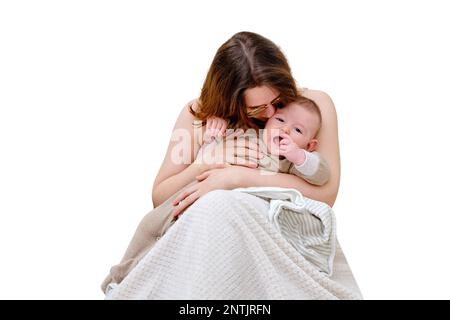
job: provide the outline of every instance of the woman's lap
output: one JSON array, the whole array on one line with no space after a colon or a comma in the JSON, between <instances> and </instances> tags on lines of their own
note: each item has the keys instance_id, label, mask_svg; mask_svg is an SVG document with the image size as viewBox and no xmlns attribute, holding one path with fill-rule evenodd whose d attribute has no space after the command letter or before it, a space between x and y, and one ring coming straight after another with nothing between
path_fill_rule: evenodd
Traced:
<instances>
[{"instance_id":1,"label":"woman's lap","mask_svg":"<svg viewBox=\"0 0 450 320\"><path fill-rule=\"evenodd\" d=\"M268 202L255 196L231 190L215 190L202 197L185 212L123 281L112 293L109 298L126 299L266 299L322 299L335 298L336 293L327 279L315 272L266 220L263 210L268 210Z\"/></svg>"}]
</instances>

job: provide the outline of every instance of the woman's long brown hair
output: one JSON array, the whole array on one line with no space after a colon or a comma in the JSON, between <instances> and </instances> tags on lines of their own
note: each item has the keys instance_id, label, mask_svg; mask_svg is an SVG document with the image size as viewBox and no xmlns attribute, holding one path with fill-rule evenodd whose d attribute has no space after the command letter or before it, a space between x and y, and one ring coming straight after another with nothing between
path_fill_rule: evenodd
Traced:
<instances>
[{"instance_id":1,"label":"woman's long brown hair","mask_svg":"<svg viewBox=\"0 0 450 320\"><path fill-rule=\"evenodd\" d=\"M199 103L199 108L195 112L191 107L191 113L197 118L204 122L208 118L213 116L228 120L230 128L260 128L264 126L264 122L247 116L247 108L245 104L244 93L246 89L264 85L275 89L280 93L283 100L287 103L295 100L297 96L297 90L295 81L291 74L290 68L286 58L279 48L270 40L260 35L250 32L240 32L234 35L219 48L213 60L202 88Z\"/></svg>"}]
</instances>

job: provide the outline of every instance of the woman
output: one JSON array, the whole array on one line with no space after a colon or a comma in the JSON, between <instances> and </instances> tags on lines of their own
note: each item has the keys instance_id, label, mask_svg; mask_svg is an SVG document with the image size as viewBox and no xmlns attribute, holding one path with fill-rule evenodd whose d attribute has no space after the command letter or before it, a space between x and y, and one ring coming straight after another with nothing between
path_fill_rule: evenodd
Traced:
<instances>
[{"instance_id":1,"label":"woman","mask_svg":"<svg viewBox=\"0 0 450 320\"><path fill-rule=\"evenodd\" d=\"M198 102L184 107L178 118L174 130L184 129L191 134L193 147L188 164L174 164L171 158L173 148L178 144L174 140L169 146L165 158L153 185L153 202L155 207L193 180L200 174L206 172L206 178L192 189L193 193L185 198L179 210L183 210L201 196L212 190L252 186L276 186L297 189L308 197L333 205L338 191L340 175L340 164L336 112L331 99L322 91L304 90L301 94L313 100L319 105L323 118L323 124L318 138L319 142L318 150L328 162L332 173L329 183L320 187L313 186L301 179L288 174L278 174L269 180L259 174L258 171L240 166L216 169L193 162L200 147L195 138L193 122L197 119L204 120L214 116L228 120L231 128L263 127L265 122L275 111L275 107L269 103L280 94L286 104L296 98L297 88L286 59L278 47L269 40L251 32L242 32L235 35L220 47L211 65ZM256 113L254 106L267 106Z\"/></svg>"},{"instance_id":2,"label":"woman","mask_svg":"<svg viewBox=\"0 0 450 320\"><path fill-rule=\"evenodd\" d=\"M241 32L234 35L218 49L208 73L199 98L185 106L178 117L165 158L153 185L153 203L156 208L166 207L169 202L176 206L172 215L185 211L183 215L124 281L113 292L116 298L221 298L229 299L238 297L253 298L262 293L258 298L326 298L339 296L335 291L345 291L309 268L293 250L276 234L265 223L257 212L268 210L266 202L253 196L227 190L243 187L267 186L297 189L306 197L333 205L338 191L340 169L336 114L331 99L320 91L304 90L301 94L315 101L322 111L322 126L319 136L319 151L330 166L331 176L329 182L323 186L314 186L293 175L279 173L269 178L253 168L251 161L238 162L238 156L245 154L249 156L258 152L258 146L250 145L235 148L232 158L226 161L239 165L208 164L201 162L197 156L205 127L198 127L192 124L215 117L227 120L229 128L262 128L266 120L274 114L276 108L295 100L299 93L286 59L278 47L271 41L255 33ZM236 295L234 291L207 292L208 288L217 285L219 273L210 277L211 285L200 284L204 274L210 274L212 268L201 265L206 261L210 261L213 254L203 256L212 246L233 242L244 234L249 235L260 228L271 237L257 240L255 235L240 239L250 247L268 241L264 250L246 265L250 265L271 252L282 251L297 262L293 264L276 260L274 274L285 276L279 268L281 262L281 269L291 268L291 272L314 272L309 277L315 280L311 284L319 283L324 287L312 294L302 290L300 297L294 284L300 279L293 280L284 288L274 290L274 282L251 279L257 282L263 282L263 289L250 286L251 291L239 290L243 296ZM169 275L183 275L186 270L173 271L171 261L181 261L190 270L189 275L194 275L185 286L179 287L187 278L170 278ZM230 260L238 264L252 253L239 249L229 253ZM163 279L173 282L178 291L173 292L162 284ZM171 248L178 237L183 237L182 242ZM245 229L234 235L237 225ZM189 139L173 138L181 133ZM190 252L188 261L182 259L186 252ZM236 264L234 276L241 276ZM188 154L180 155L179 150L188 150ZM229 283L225 282L219 287L227 288ZM137 290L130 294L130 285ZM213 266L213 270L219 270L219 266ZM137 283L133 282L136 278L142 279ZM228 231L221 235L222 228ZM347 292L345 297L353 296ZM131 251L131 244L126 255ZM211 261L219 261L219 257ZM147 275L143 279L142 272Z\"/></svg>"}]
</instances>

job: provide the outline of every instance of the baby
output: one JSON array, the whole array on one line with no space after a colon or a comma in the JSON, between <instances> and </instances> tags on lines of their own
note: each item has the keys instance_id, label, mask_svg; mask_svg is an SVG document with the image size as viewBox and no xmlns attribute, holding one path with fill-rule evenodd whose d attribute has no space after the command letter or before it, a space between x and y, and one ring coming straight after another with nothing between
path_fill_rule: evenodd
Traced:
<instances>
[{"instance_id":1,"label":"baby","mask_svg":"<svg viewBox=\"0 0 450 320\"><path fill-rule=\"evenodd\" d=\"M297 100L278 110L267 122L261 136L257 134L255 130L248 130L240 135L230 134L222 138L215 126L207 125L214 121L221 121L217 118L208 119L204 136L209 140L200 147L208 153L223 150L224 143L243 143L247 139L259 143L262 158L252 160L258 163L258 167L266 173L275 172L292 173L304 179L312 184L321 185L326 183L329 178L329 167L316 151L317 145L316 137L321 125L321 113L314 101L301 96ZM101 285L104 292L115 284L120 283L127 275L175 222L178 217L172 217L173 206L172 201L182 190L151 211L142 219L126 252L120 263L112 267L109 274Z\"/></svg>"},{"instance_id":2,"label":"baby","mask_svg":"<svg viewBox=\"0 0 450 320\"><path fill-rule=\"evenodd\" d=\"M236 137L229 135L221 139L216 127L223 126L217 121L226 121L216 118L212 120L208 119L202 149L208 149L208 154L213 147L215 152L228 149L223 144L227 145L231 143L242 145L248 140L259 145L262 158L247 157L250 160L258 164L258 168L266 174L273 172L289 173L294 174L315 185L323 185L328 181L330 173L327 163L316 151L318 144L316 137L320 129L322 120L320 110L313 100L301 96L297 100L277 110L275 114L268 120L259 137L255 130L248 130L243 134ZM216 121L216 126L208 126L208 121Z\"/></svg>"}]
</instances>

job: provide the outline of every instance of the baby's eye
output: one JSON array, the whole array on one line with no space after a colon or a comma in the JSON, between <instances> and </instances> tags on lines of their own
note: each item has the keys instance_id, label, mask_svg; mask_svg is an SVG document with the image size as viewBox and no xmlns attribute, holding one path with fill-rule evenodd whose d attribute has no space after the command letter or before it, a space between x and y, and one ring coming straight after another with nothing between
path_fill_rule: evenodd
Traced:
<instances>
[{"instance_id":1,"label":"baby's eye","mask_svg":"<svg viewBox=\"0 0 450 320\"><path fill-rule=\"evenodd\" d=\"M295 128L295 131L301 134L302 134L302 132L299 128Z\"/></svg>"},{"instance_id":2,"label":"baby's eye","mask_svg":"<svg viewBox=\"0 0 450 320\"><path fill-rule=\"evenodd\" d=\"M276 121L277 119L279 122L283 122L285 121L281 118L276 117Z\"/></svg>"}]
</instances>

